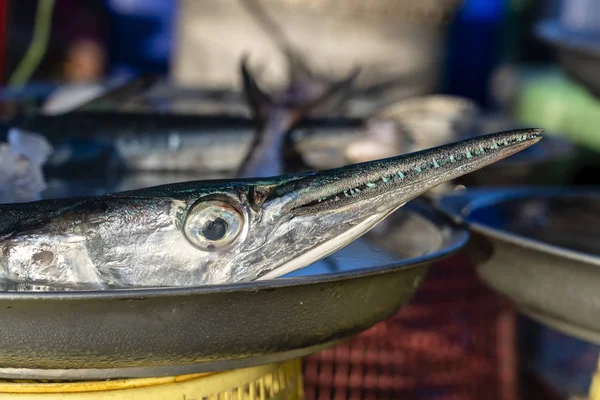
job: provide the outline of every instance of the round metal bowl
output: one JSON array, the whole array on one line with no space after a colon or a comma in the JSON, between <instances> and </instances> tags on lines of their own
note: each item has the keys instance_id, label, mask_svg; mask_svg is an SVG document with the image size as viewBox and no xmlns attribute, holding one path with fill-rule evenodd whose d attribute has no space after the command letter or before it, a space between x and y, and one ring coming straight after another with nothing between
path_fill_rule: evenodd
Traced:
<instances>
[{"instance_id":1,"label":"round metal bowl","mask_svg":"<svg viewBox=\"0 0 600 400\"><path fill-rule=\"evenodd\" d=\"M538 321L562 332L596 343L600 343L600 225L600 189L525 188L521 189L475 189L461 194L444 196L437 200L437 206L457 220L466 223L472 232L476 246L472 246L481 256L477 273L487 284L513 301L521 311Z\"/></svg>"},{"instance_id":2,"label":"round metal bowl","mask_svg":"<svg viewBox=\"0 0 600 400\"><path fill-rule=\"evenodd\" d=\"M282 278L266 281L187 288L124 290L93 292L0 292L0 378L80 380L164 376L247 367L303 356L340 342L391 316L411 298L432 262L445 258L465 245L469 237L467 230L458 228L446 217L441 217L415 201L398 210L387 223L324 260Z\"/></svg>"}]
</instances>

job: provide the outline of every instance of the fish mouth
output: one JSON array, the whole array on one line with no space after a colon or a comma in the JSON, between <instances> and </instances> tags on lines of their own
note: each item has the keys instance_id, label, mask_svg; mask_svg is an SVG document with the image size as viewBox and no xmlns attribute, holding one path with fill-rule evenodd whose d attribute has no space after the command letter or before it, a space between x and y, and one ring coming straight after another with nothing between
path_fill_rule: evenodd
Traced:
<instances>
[{"instance_id":1,"label":"fish mouth","mask_svg":"<svg viewBox=\"0 0 600 400\"><path fill-rule=\"evenodd\" d=\"M327 170L299 177L277 189L292 199L282 210L289 212L290 222L297 217L306 224L315 227L309 231L320 238L280 265L261 274L256 280L273 279L306 266L333 253L364 234L405 203L440 184L484 167L518 152L538 142L541 138L542 129L523 129L481 136L405 155ZM342 227L332 232L332 227Z\"/></svg>"},{"instance_id":2,"label":"fish mouth","mask_svg":"<svg viewBox=\"0 0 600 400\"><path fill-rule=\"evenodd\" d=\"M301 180L307 180L297 192L298 196L289 206L289 211L297 215L327 212L334 212L355 203L369 200L382 202L382 206L397 207L440 184L460 177L510 156L542 140L543 128L514 130L484 135L412 153L389 158L361 163L339 168L322 171ZM392 197L382 195L398 192L398 196Z\"/></svg>"}]
</instances>

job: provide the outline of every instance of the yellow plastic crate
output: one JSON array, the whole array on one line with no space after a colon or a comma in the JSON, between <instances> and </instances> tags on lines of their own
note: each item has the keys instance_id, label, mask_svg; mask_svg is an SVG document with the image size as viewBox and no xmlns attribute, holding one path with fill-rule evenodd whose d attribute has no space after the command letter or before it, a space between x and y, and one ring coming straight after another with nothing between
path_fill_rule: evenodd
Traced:
<instances>
[{"instance_id":1,"label":"yellow plastic crate","mask_svg":"<svg viewBox=\"0 0 600 400\"><path fill-rule=\"evenodd\" d=\"M281 363L271 364L256 367L213 373L197 374L169 377L76 382L0 381L0 399L39 400L69 399L153 400L214 400L300 400L304 397L301 361L297 359Z\"/></svg>"}]
</instances>

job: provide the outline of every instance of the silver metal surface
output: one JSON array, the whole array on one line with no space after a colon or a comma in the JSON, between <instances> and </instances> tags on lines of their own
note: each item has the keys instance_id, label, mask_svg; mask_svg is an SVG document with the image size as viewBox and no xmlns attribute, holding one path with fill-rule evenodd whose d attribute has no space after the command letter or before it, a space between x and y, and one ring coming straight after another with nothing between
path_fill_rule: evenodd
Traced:
<instances>
[{"instance_id":1,"label":"silver metal surface","mask_svg":"<svg viewBox=\"0 0 600 400\"><path fill-rule=\"evenodd\" d=\"M600 191L594 188L508 188L504 189L473 189L462 194L445 196L436 201L439 207L458 221L466 223L476 238L483 238L478 249L484 261L478 266L478 274L487 284L513 301L521 311L544 324L571 335L600 344L600 245ZM492 246L486 250L486 243Z\"/></svg>"}]
</instances>

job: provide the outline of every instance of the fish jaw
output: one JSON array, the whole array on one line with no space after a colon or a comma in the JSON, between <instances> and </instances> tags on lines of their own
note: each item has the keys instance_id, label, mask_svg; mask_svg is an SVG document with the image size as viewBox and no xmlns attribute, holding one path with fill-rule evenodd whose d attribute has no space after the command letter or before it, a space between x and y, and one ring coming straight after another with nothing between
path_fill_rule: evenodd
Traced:
<instances>
[{"instance_id":1,"label":"fish jaw","mask_svg":"<svg viewBox=\"0 0 600 400\"><path fill-rule=\"evenodd\" d=\"M524 129L481 136L410 154L323 171L287 184L287 188L281 187L277 190L286 193L288 200L280 212L289 214L278 228L271 231L271 243L280 243L276 251L270 251L267 246L263 253L272 255L270 268L264 268L256 279L271 279L304 267L342 248L366 233L386 217L409 201L441 184L489 165L518 152L536 143L542 138L540 129Z\"/></svg>"}]
</instances>

